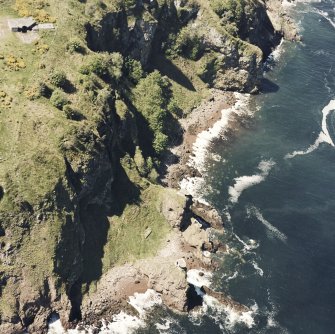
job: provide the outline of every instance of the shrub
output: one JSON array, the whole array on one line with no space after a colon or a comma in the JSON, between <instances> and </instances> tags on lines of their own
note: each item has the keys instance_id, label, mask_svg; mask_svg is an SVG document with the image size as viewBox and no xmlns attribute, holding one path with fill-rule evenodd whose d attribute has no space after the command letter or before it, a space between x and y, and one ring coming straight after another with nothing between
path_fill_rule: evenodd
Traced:
<instances>
[{"instance_id":1,"label":"shrub","mask_svg":"<svg viewBox=\"0 0 335 334\"><path fill-rule=\"evenodd\" d=\"M113 79L117 81L121 78L122 74L123 59L121 55L117 53L112 54L97 54L93 56L87 64L83 65L80 69L80 73L87 75L93 73L100 77L104 79Z\"/></svg>"},{"instance_id":2,"label":"shrub","mask_svg":"<svg viewBox=\"0 0 335 334\"><path fill-rule=\"evenodd\" d=\"M134 161L139 172L141 176L146 176L148 172L147 167L146 161L143 156L141 149L137 146L136 147L134 158Z\"/></svg>"},{"instance_id":3,"label":"shrub","mask_svg":"<svg viewBox=\"0 0 335 334\"><path fill-rule=\"evenodd\" d=\"M26 97L30 100L34 100L39 98L43 96L49 98L51 95L51 91L49 87L44 83L40 82L40 83L35 84L27 89L24 93Z\"/></svg>"},{"instance_id":4,"label":"shrub","mask_svg":"<svg viewBox=\"0 0 335 334\"><path fill-rule=\"evenodd\" d=\"M137 0L114 0L114 5L116 10L119 10L123 8L128 9L134 9L136 6Z\"/></svg>"},{"instance_id":5,"label":"shrub","mask_svg":"<svg viewBox=\"0 0 335 334\"><path fill-rule=\"evenodd\" d=\"M134 83L136 84L142 79L144 75L144 72L142 68L141 62L131 58L127 58L126 62L125 63L125 67L128 78Z\"/></svg>"},{"instance_id":6,"label":"shrub","mask_svg":"<svg viewBox=\"0 0 335 334\"><path fill-rule=\"evenodd\" d=\"M153 147L157 154L161 154L162 153L166 150L168 143L168 137L164 133L158 132L155 135L153 143Z\"/></svg>"},{"instance_id":7,"label":"shrub","mask_svg":"<svg viewBox=\"0 0 335 334\"><path fill-rule=\"evenodd\" d=\"M77 121L79 121L83 119L83 115L78 111L73 109L70 105L66 104L65 106L64 104L63 110L67 119Z\"/></svg>"},{"instance_id":8,"label":"shrub","mask_svg":"<svg viewBox=\"0 0 335 334\"><path fill-rule=\"evenodd\" d=\"M184 56L193 60L196 60L200 58L202 54L204 49L203 45L202 38L196 31L188 26L182 29L179 33L176 39L173 47L178 54Z\"/></svg>"},{"instance_id":9,"label":"shrub","mask_svg":"<svg viewBox=\"0 0 335 334\"><path fill-rule=\"evenodd\" d=\"M51 104L55 107L61 110L65 107L64 106L68 104L69 102L67 99L65 94L61 91L57 89L52 93L50 100Z\"/></svg>"},{"instance_id":10,"label":"shrub","mask_svg":"<svg viewBox=\"0 0 335 334\"><path fill-rule=\"evenodd\" d=\"M40 96L47 97L45 98L50 98L52 93L51 89L44 83L40 82L38 85L38 89Z\"/></svg>"},{"instance_id":11,"label":"shrub","mask_svg":"<svg viewBox=\"0 0 335 334\"><path fill-rule=\"evenodd\" d=\"M243 20L243 16L245 15L246 1L244 0L212 0L211 5L213 9L216 13L218 15L222 18L226 30L231 34L236 36Z\"/></svg>"},{"instance_id":12,"label":"shrub","mask_svg":"<svg viewBox=\"0 0 335 334\"><path fill-rule=\"evenodd\" d=\"M14 9L18 12L19 16L27 17L28 16L34 16L35 19L39 22L54 22L56 21L54 17L50 16L50 14L44 9L49 6L49 2L44 0L16 0L15 2Z\"/></svg>"},{"instance_id":13,"label":"shrub","mask_svg":"<svg viewBox=\"0 0 335 334\"><path fill-rule=\"evenodd\" d=\"M14 55L10 55L6 57L5 62L6 66L12 70L18 71L22 69L26 68L26 65L23 59L23 58L12 56Z\"/></svg>"},{"instance_id":14,"label":"shrub","mask_svg":"<svg viewBox=\"0 0 335 334\"><path fill-rule=\"evenodd\" d=\"M36 49L35 47L34 53L35 52L37 52L41 54L45 54L49 49L49 45L40 41L39 41L35 42Z\"/></svg>"},{"instance_id":15,"label":"shrub","mask_svg":"<svg viewBox=\"0 0 335 334\"><path fill-rule=\"evenodd\" d=\"M67 43L66 48L66 49L69 53L73 54L74 53L84 53L85 50L83 46L82 45L81 41L77 39L72 39Z\"/></svg>"},{"instance_id":16,"label":"shrub","mask_svg":"<svg viewBox=\"0 0 335 334\"><path fill-rule=\"evenodd\" d=\"M100 77L104 79L111 79L117 81L119 81L122 76L123 60L123 56L119 53L110 53L112 54L104 53L100 53L92 56L89 60L87 64L83 65L80 69L80 73L86 75L93 73Z\"/></svg>"},{"instance_id":17,"label":"shrub","mask_svg":"<svg viewBox=\"0 0 335 334\"><path fill-rule=\"evenodd\" d=\"M127 117L126 116L128 109L127 105L122 100L118 99L115 102L115 107L117 115L123 120Z\"/></svg>"},{"instance_id":18,"label":"shrub","mask_svg":"<svg viewBox=\"0 0 335 334\"><path fill-rule=\"evenodd\" d=\"M141 79L134 91L135 97L135 103L137 108L148 121L150 126L153 131L162 131L164 126L164 121L166 117L166 108L168 103L168 99L166 95L166 90L169 88L167 83L158 71L154 71L145 78Z\"/></svg>"},{"instance_id":19,"label":"shrub","mask_svg":"<svg viewBox=\"0 0 335 334\"><path fill-rule=\"evenodd\" d=\"M67 83L67 79L66 74L62 71L56 71L51 74L50 79L51 84L52 84L57 87L62 88L64 88L65 87Z\"/></svg>"}]
</instances>

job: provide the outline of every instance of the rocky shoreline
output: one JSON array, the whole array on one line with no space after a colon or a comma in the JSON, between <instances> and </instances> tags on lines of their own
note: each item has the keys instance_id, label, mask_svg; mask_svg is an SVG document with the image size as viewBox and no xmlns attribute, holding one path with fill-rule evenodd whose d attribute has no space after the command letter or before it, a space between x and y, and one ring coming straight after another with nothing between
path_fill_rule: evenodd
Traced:
<instances>
[{"instance_id":1,"label":"rocky shoreline","mask_svg":"<svg viewBox=\"0 0 335 334\"><path fill-rule=\"evenodd\" d=\"M200 289L202 293L212 297L224 306L232 308L238 313L247 312L248 308L235 302L223 294L212 290L209 285L194 286L188 282L188 272L194 271L200 280L203 273L215 271L218 264L213 258L212 254L226 251L225 245L220 242L220 234L224 233L224 223L218 212L211 206L180 192L180 200L166 200L161 210L172 229L162 244L161 249L156 256L114 267L101 277L94 291L89 293L84 297L81 308L83 323L73 324L69 327L84 328L88 325L100 328L105 322L113 321L113 317L121 311L136 317L140 316L139 312L128 302L135 294L143 294L150 290L158 293L164 305L177 312L188 312L192 310L196 296L196 288ZM198 135L212 126L219 121L224 113L235 105L236 99L233 93L214 90L212 96L198 107L186 118L181 121L184 130L183 143L171 151L178 158L179 162L169 166L164 183L169 188L178 188L183 178L201 174L195 169L186 165L192 154L192 147ZM234 116L229 124L229 130L236 129L238 115Z\"/></svg>"},{"instance_id":2,"label":"rocky shoreline","mask_svg":"<svg viewBox=\"0 0 335 334\"><path fill-rule=\"evenodd\" d=\"M108 271L98 282L95 291L86 295L83 301L81 310L85 325L93 325L99 328L102 324L102 319L109 321L113 320L113 315L118 314L121 310L131 315L139 316L138 312L129 303L129 298L138 293L144 293L148 290L152 290L159 294L165 306L179 312L186 312L190 310L192 303L189 299L190 286L187 280L187 271L197 268L200 272L213 270L216 266L215 261L211 258L211 254L224 251L225 247L219 241L217 233L223 233L223 223L216 211L212 208L207 208L202 204L189 200L187 207L181 207L176 203L172 203L167 207L162 209L166 214L169 221L174 224L171 231L163 242L162 247L156 256L117 266ZM171 220L172 217L179 217L179 220Z\"/></svg>"},{"instance_id":3,"label":"rocky shoreline","mask_svg":"<svg viewBox=\"0 0 335 334\"><path fill-rule=\"evenodd\" d=\"M36 49L25 54L27 63L34 71L24 72L25 63L17 74L36 75L38 86L30 86L30 82L17 89L22 78L7 68L12 62L2 57L0 67L5 68L3 86L13 97L15 112L9 108L0 112L9 134L1 132L5 157L0 168L0 333L65 333L67 328L88 328L95 333L107 323L113 323L116 315L122 313L139 320L144 316L134 300L138 296L151 298L171 309L184 314L212 297L221 305L245 313L247 309L212 289L210 282L211 273L217 266L213 254L227 251L220 238L225 226L219 213L201 198L196 190L201 188L206 172L207 151L215 138L232 138L245 124L249 114L243 106L242 92L257 93L262 78L263 62L284 35L288 39L299 39L281 0L252 1L245 9L245 17L232 17L232 22L210 1L162 1L134 0L120 3L121 7L107 6L94 7L94 1L80 1L63 11L64 20L59 20L55 43L51 45L42 44L50 39L41 38L41 46L48 55L40 65ZM183 144L173 148L163 163L166 167L159 176L161 161L169 139L176 137L183 131ZM64 61L59 61L59 49L69 35L77 37L63 49ZM8 38L8 54L15 53L21 45ZM55 11L71 3L63 0L57 6L51 2L46 9ZM61 107L55 101L57 94L66 105ZM210 96L195 109L203 96ZM65 86L53 78L64 78ZM61 327L55 329L51 323L58 322ZM164 115L164 126L157 124ZM152 96L144 95L154 87ZM32 10L36 0L27 5ZM186 118L179 119L183 113L188 113ZM136 94L146 98L137 99Z\"/></svg>"},{"instance_id":4,"label":"rocky shoreline","mask_svg":"<svg viewBox=\"0 0 335 334\"><path fill-rule=\"evenodd\" d=\"M201 290L201 294L210 296L222 305L230 308L241 314L250 310L245 306L237 303L221 293L211 289L209 285L194 286L188 282L188 273L195 272L201 283L201 277L206 273L214 271L217 264L212 257L213 253L226 251L225 246L219 240L218 235L224 233L224 224L218 212L208 204L194 198L184 190L181 190L182 205L177 201L167 201L165 206L161 210L172 229L156 256L114 267L101 277L94 292L88 293L82 302L82 318L86 320L80 323L64 324L64 328L70 328L85 329L87 325L94 327L96 334L106 322L113 321L113 317L121 311L136 317L140 316L139 311L128 302L135 294L144 294L148 291L153 291L159 295L164 305L177 312L189 312L193 306L191 291ZM165 161L166 170L161 181L165 187L180 190L180 184L184 179L201 178L201 171L188 162L194 158L194 145L199 135L211 128L224 117L226 113L236 107L239 97L232 92L212 88L211 96L204 101L185 118L181 119L180 123L183 131L183 141L179 146L172 148ZM280 0L267 2L267 12L275 28L288 40L300 40L293 22L283 8ZM222 129L222 137L234 133L245 126L249 116L245 111L239 112L238 106L230 116L227 126Z\"/></svg>"},{"instance_id":5,"label":"rocky shoreline","mask_svg":"<svg viewBox=\"0 0 335 334\"><path fill-rule=\"evenodd\" d=\"M171 224L172 230L164 242L157 256L114 267L98 281L96 292L88 294L82 302L82 315L86 324L95 325L97 329L103 325L102 319L113 321L113 316L122 310L132 315L139 316L138 311L129 303L129 299L136 294L152 290L160 295L163 303L167 307L178 312L187 312L191 310L192 298L188 292L194 290L194 286L188 282L188 272L195 270L200 277L205 273L215 270L216 264L212 257L213 253L222 252L226 250L224 245L219 242L218 234L224 233L224 223L216 210L206 203L200 202L182 190L181 196L187 196L184 207L175 202L162 209L167 221ZM201 177L201 172L189 163L194 155L194 145L199 134L213 127L230 110L235 107L239 97L232 92L212 89L211 96L204 101L185 118L181 119L180 123L183 131L183 140L180 145L171 149L170 153L166 158L166 171L162 179L162 184L169 188L180 189L180 182L188 178ZM267 2L267 12L275 28L288 40L300 40L294 23L283 8L280 0ZM224 306L229 307L241 314L250 310L245 306L237 303L221 293L212 290L209 286L204 285L196 288L201 288L202 293L214 298ZM239 112L239 106L230 117L227 125L222 131L222 136L234 133L245 126L249 116L245 111Z\"/></svg>"}]
</instances>

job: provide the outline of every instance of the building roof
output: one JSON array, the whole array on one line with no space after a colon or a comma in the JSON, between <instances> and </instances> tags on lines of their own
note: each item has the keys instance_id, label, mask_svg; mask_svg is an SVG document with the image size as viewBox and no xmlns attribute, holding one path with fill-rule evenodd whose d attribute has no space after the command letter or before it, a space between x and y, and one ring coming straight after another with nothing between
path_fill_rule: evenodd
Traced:
<instances>
[{"instance_id":1,"label":"building roof","mask_svg":"<svg viewBox=\"0 0 335 334\"><path fill-rule=\"evenodd\" d=\"M8 25L10 29L26 27L30 27L37 23L36 22L33 17L26 17L26 18L8 19Z\"/></svg>"}]
</instances>

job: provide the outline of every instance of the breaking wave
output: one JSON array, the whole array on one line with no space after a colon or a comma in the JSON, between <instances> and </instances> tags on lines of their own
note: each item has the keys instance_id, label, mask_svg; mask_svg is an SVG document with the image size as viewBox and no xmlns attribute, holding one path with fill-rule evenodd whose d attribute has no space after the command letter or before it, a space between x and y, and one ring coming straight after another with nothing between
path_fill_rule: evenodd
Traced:
<instances>
[{"instance_id":1,"label":"breaking wave","mask_svg":"<svg viewBox=\"0 0 335 334\"><path fill-rule=\"evenodd\" d=\"M322 113L323 116L322 121L322 128L320 133L318 137L314 143L309 148L305 150L295 151L292 153L286 155L284 159L289 159L293 158L298 155L305 155L310 153L317 149L321 143L327 143L332 146L334 147L335 146L333 141L330 136L327 125L327 118L331 111L335 110L335 100L331 100L328 104L328 105L323 108Z\"/></svg>"},{"instance_id":2,"label":"breaking wave","mask_svg":"<svg viewBox=\"0 0 335 334\"><path fill-rule=\"evenodd\" d=\"M229 196L230 196L229 201L234 204L237 203L239 198L242 193L242 192L251 187L260 183L265 180L273 166L275 165L275 162L271 160L265 160L260 162L257 168L260 170L260 173L249 176L243 176L235 178L234 181L235 182L234 186L230 186L228 190Z\"/></svg>"},{"instance_id":3,"label":"breaking wave","mask_svg":"<svg viewBox=\"0 0 335 334\"><path fill-rule=\"evenodd\" d=\"M194 286L197 293L203 300L203 304L201 310L191 315L192 319L196 322L195 317L200 317L205 314L215 321L216 324L219 325L222 330L233 329L236 325L241 324L250 329L256 324L254 318L258 311L258 307L256 303L246 310L242 311L232 305L222 303L215 298L205 293L200 289L204 286L209 287L212 283L211 281L212 277L211 273L195 269L187 271L187 281ZM238 273L236 272L230 279L237 277Z\"/></svg>"},{"instance_id":4,"label":"breaking wave","mask_svg":"<svg viewBox=\"0 0 335 334\"><path fill-rule=\"evenodd\" d=\"M251 263L253 267L260 276L263 276L264 274L264 273L263 269L259 267L258 263L256 261L252 261Z\"/></svg>"},{"instance_id":5,"label":"breaking wave","mask_svg":"<svg viewBox=\"0 0 335 334\"><path fill-rule=\"evenodd\" d=\"M324 11L317 9L315 9L315 12L327 20L334 29L335 29L335 22L330 18L328 13Z\"/></svg>"},{"instance_id":6,"label":"breaking wave","mask_svg":"<svg viewBox=\"0 0 335 334\"><path fill-rule=\"evenodd\" d=\"M209 150L213 142L213 140L221 136L223 137L228 128L229 121L233 115L237 115L241 116L245 114L250 114L251 112L247 107L249 103L250 95L248 94L235 93L236 103L231 108L223 109L221 119L214 124L213 127L200 133L193 145L193 154L187 164L199 171L202 175L206 175L207 171L207 159L210 157L215 158L212 160L216 160L220 157L212 154ZM205 203L204 196L212 191L203 177L188 177L181 180L180 187L183 192L191 195L198 200Z\"/></svg>"},{"instance_id":7,"label":"breaking wave","mask_svg":"<svg viewBox=\"0 0 335 334\"><path fill-rule=\"evenodd\" d=\"M129 297L129 304L133 306L137 311L139 315L135 317L124 312L120 312L119 314L113 315L111 321L102 320L102 326L98 330L98 334L131 334L136 332L140 328L146 326L146 313L156 305L161 305L162 303L161 295L149 288L145 293L136 293L132 296ZM50 321L48 329L48 334L91 334L96 333L97 329L95 326L81 326L76 329L65 330L62 325L59 317L55 316Z\"/></svg>"},{"instance_id":8,"label":"breaking wave","mask_svg":"<svg viewBox=\"0 0 335 334\"><path fill-rule=\"evenodd\" d=\"M201 270L195 269L191 269L187 271L187 282L197 288L201 289L203 286L210 287L211 283L212 275L210 272L206 272Z\"/></svg>"},{"instance_id":9,"label":"breaking wave","mask_svg":"<svg viewBox=\"0 0 335 334\"><path fill-rule=\"evenodd\" d=\"M259 247L259 243L255 240L251 239L250 238L248 242L243 241L238 235L234 233L234 237L243 245L243 249L242 252L244 253L248 253L252 251L253 250L257 249Z\"/></svg>"},{"instance_id":10,"label":"breaking wave","mask_svg":"<svg viewBox=\"0 0 335 334\"><path fill-rule=\"evenodd\" d=\"M265 72L269 70L273 69L274 65L279 61L285 49L284 46L284 38L282 38L279 44L268 57L263 66L263 68Z\"/></svg>"}]
</instances>

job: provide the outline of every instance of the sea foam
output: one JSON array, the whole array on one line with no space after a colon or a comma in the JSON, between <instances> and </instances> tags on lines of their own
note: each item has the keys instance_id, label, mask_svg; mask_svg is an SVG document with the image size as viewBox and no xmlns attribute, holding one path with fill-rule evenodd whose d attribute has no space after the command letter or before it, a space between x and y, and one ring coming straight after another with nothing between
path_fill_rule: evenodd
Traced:
<instances>
[{"instance_id":1,"label":"sea foam","mask_svg":"<svg viewBox=\"0 0 335 334\"><path fill-rule=\"evenodd\" d=\"M214 124L212 128L202 131L197 137L192 147L193 153L187 164L200 172L204 177L207 173L207 169L206 162L209 157L213 158L213 154L211 154L210 149L214 139L224 136L225 132L228 128L229 121L234 114L241 116L244 114L248 115L252 112L247 107L249 103L250 95L248 94L234 93L237 102L232 107L221 111L221 119ZM203 177L186 177L180 183L180 189L186 194L192 195L195 198L201 202L208 204L204 199L204 196L212 191L212 190ZM217 161L218 157L214 155L214 160Z\"/></svg>"},{"instance_id":2,"label":"sea foam","mask_svg":"<svg viewBox=\"0 0 335 334\"><path fill-rule=\"evenodd\" d=\"M330 136L327 125L327 118L331 111L335 110L335 100L331 100L328 104L328 105L323 108L322 113L323 116L322 119L321 131L318 137L314 143L309 147L305 150L295 151L292 153L286 155L284 158L289 159L293 158L298 155L305 155L310 153L317 149L321 143L327 143L332 146L334 147L335 146L333 141Z\"/></svg>"},{"instance_id":3,"label":"sea foam","mask_svg":"<svg viewBox=\"0 0 335 334\"><path fill-rule=\"evenodd\" d=\"M156 305L161 305L162 303L161 295L159 294L155 291L151 289L149 289L144 293L135 293L134 296L130 296L129 299L129 304L133 306L138 312L140 316L140 317L144 317L147 311Z\"/></svg>"},{"instance_id":4,"label":"sea foam","mask_svg":"<svg viewBox=\"0 0 335 334\"><path fill-rule=\"evenodd\" d=\"M232 329L238 324L242 324L251 329L255 324L254 317L258 311L258 307L256 303L246 311L241 311L230 305L223 304L215 298L205 293L200 289L204 286L209 287L211 284L212 275L210 272L202 271L196 269L192 269L187 272L187 279L188 283L193 285L198 295L202 297L203 303L201 311L190 315L195 323L196 321L195 317L205 314L211 318L223 329L227 328ZM236 271L230 279L234 279L238 274Z\"/></svg>"},{"instance_id":5,"label":"sea foam","mask_svg":"<svg viewBox=\"0 0 335 334\"><path fill-rule=\"evenodd\" d=\"M270 70L272 69L274 64L278 63L285 49L284 48L284 38L282 38L279 44L270 54L266 60L264 64L264 69L265 71Z\"/></svg>"},{"instance_id":6,"label":"sea foam","mask_svg":"<svg viewBox=\"0 0 335 334\"><path fill-rule=\"evenodd\" d=\"M264 274L264 273L263 269L259 267L258 263L256 261L252 261L251 263L253 267L260 276L263 276Z\"/></svg>"},{"instance_id":7,"label":"sea foam","mask_svg":"<svg viewBox=\"0 0 335 334\"><path fill-rule=\"evenodd\" d=\"M249 242L246 242L241 239L238 235L234 233L234 237L243 245L243 249L242 252L245 253L249 253L253 250L257 249L259 247L259 243L255 240L251 239L249 239Z\"/></svg>"},{"instance_id":8,"label":"sea foam","mask_svg":"<svg viewBox=\"0 0 335 334\"><path fill-rule=\"evenodd\" d=\"M328 13L324 11L316 9L315 8L315 12L320 15L327 20L334 29L335 29L335 22L330 18Z\"/></svg>"},{"instance_id":9,"label":"sea foam","mask_svg":"<svg viewBox=\"0 0 335 334\"><path fill-rule=\"evenodd\" d=\"M267 220L265 219L259 209L253 206L249 208L248 207L247 212L250 217L252 215L256 217L258 221L262 223L267 229L268 233L270 233L271 236L276 238L284 242L288 241L287 240L287 236L283 233L280 231Z\"/></svg>"},{"instance_id":10,"label":"sea foam","mask_svg":"<svg viewBox=\"0 0 335 334\"><path fill-rule=\"evenodd\" d=\"M132 316L122 311L118 314L113 315L111 321L102 320L102 325L99 330L99 334L131 334L136 332L140 328L145 326L145 321L147 312L156 305L162 304L161 295L149 288L145 293L136 293L132 296L129 297L129 304L133 306L138 312L139 316ZM93 326L87 326L83 329L75 329L65 330L62 325L59 317L53 317L49 323L48 328L48 334L92 334L97 329Z\"/></svg>"},{"instance_id":11,"label":"sea foam","mask_svg":"<svg viewBox=\"0 0 335 334\"><path fill-rule=\"evenodd\" d=\"M203 286L210 287L211 283L212 275L212 273L196 269L192 269L187 271L187 282L195 287L202 288Z\"/></svg>"},{"instance_id":12,"label":"sea foam","mask_svg":"<svg viewBox=\"0 0 335 334\"><path fill-rule=\"evenodd\" d=\"M260 171L260 173L249 176L244 176L238 177L234 179L235 184L234 185L229 187L228 191L229 195L230 196L229 201L234 204L238 202L239 197L241 196L242 192L251 187L260 183L265 180L273 166L275 165L275 162L271 160L264 160L259 163L258 168Z\"/></svg>"},{"instance_id":13,"label":"sea foam","mask_svg":"<svg viewBox=\"0 0 335 334\"><path fill-rule=\"evenodd\" d=\"M206 294L203 299L203 311L207 313L218 325L226 330L233 330L236 325L243 325L249 329L250 329L256 324L254 319L258 312L258 307L256 303L250 307L248 311L241 311L231 306L221 304L217 299L212 297ZM209 309L215 311L213 312L209 312Z\"/></svg>"}]
</instances>

